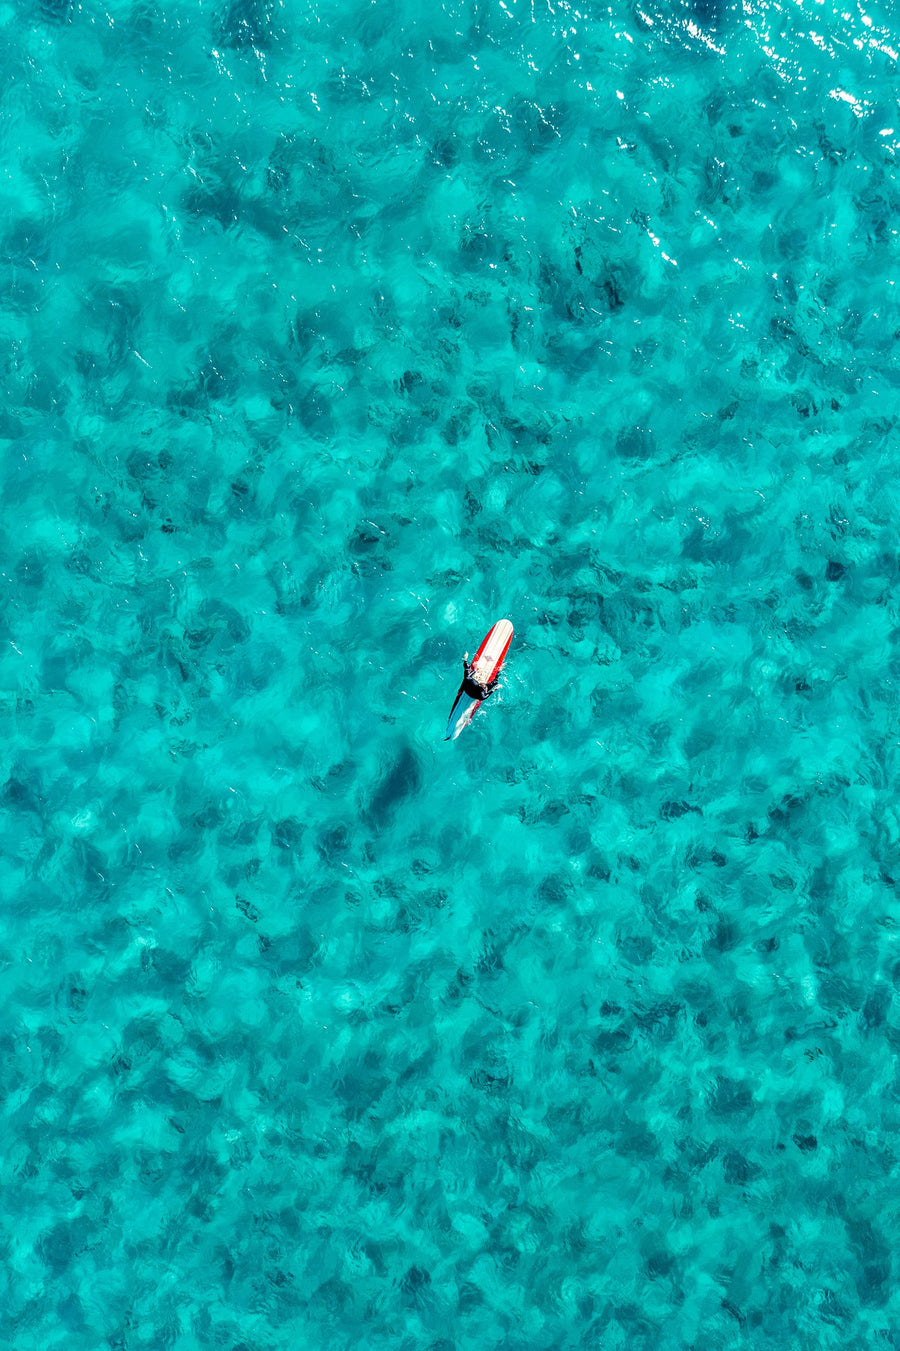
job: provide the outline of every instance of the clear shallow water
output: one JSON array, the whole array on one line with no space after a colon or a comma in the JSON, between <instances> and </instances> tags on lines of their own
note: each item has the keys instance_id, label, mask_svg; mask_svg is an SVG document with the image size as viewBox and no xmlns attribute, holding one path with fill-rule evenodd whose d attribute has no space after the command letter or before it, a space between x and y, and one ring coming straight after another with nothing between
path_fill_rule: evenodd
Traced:
<instances>
[{"instance_id":1,"label":"clear shallow water","mask_svg":"<svg viewBox=\"0 0 900 1351\"><path fill-rule=\"evenodd\" d=\"M4 6L2 215L4 706L3 1311L16 1348L632 1348L861 1347L897 1345L898 919L896 512L897 32L888 7L649 5L592 12L511 1L427 13L414 4ZM517 628L503 692L454 746L440 741L464 650L506 613Z\"/></svg>"}]
</instances>

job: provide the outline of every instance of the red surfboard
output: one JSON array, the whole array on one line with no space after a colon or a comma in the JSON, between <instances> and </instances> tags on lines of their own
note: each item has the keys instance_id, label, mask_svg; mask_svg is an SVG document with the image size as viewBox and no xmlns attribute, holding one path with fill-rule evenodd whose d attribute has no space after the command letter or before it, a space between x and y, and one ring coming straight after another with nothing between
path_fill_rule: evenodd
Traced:
<instances>
[{"instance_id":1,"label":"red surfboard","mask_svg":"<svg viewBox=\"0 0 900 1351\"><path fill-rule=\"evenodd\" d=\"M475 655L472 664L476 681L485 686L498 674L505 660L514 632L512 622L504 619L495 623L489 631ZM471 698L464 690L464 680L454 701L444 740L455 739L470 722L483 700Z\"/></svg>"}]
</instances>

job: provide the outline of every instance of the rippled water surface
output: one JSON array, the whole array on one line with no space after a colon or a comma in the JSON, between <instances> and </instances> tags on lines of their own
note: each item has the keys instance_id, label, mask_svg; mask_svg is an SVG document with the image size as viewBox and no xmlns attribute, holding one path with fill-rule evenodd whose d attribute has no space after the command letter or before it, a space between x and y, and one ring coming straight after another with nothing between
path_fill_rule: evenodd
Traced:
<instances>
[{"instance_id":1,"label":"rippled water surface","mask_svg":"<svg viewBox=\"0 0 900 1351\"><path fill-rule=\"evenodd\" d=\"M580 8L547 0L137 3L13 2L0 6L0 302L3 598L2 1215L4 1337L19 1351L302 1351L672 1351L900 1347L897 1242L900 1004L897 646L898 25L891 8L698 0ZM441 741L464 651L503 614L517 627L502 689L455 744Z\"/></svg>"}]
</instances>

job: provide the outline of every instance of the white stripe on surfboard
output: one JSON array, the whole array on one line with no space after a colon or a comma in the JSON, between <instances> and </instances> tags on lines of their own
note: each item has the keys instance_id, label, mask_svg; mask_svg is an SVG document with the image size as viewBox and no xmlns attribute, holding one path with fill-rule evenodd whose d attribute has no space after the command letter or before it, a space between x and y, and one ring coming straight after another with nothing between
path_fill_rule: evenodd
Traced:
<instances>
[{"instance_id":1,"label":"white stripe on surfboard","mask_svg":"<svg viewBox=\"0 0 900 1351\"><path fill-rule=\"evenodd\" d=\"M478 662L476 670L476 678L489 679L498 660L513 632L513 626L509 620L500 620L495 625L490 634L488 643Z\"/></svg>"}]
</instances>

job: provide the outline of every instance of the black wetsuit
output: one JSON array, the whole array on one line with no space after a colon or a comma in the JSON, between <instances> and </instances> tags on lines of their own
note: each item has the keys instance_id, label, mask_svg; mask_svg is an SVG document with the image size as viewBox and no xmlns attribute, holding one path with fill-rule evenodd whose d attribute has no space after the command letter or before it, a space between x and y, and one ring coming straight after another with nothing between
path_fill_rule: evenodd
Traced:
<instances>
[{"instance_id":1,"label":"black wetsuit","mask_svg":"<svg viewBox=\"0 0 900 1351\"><path fill-rule=\"evenodd\" d=\"M474 663L469 664L463 659L464 672L463 683L463 692L470 698L484 701L491 694L497 683L496 677L485 686L483 686L473 678Z\"/></svg>"}]
</instances>

